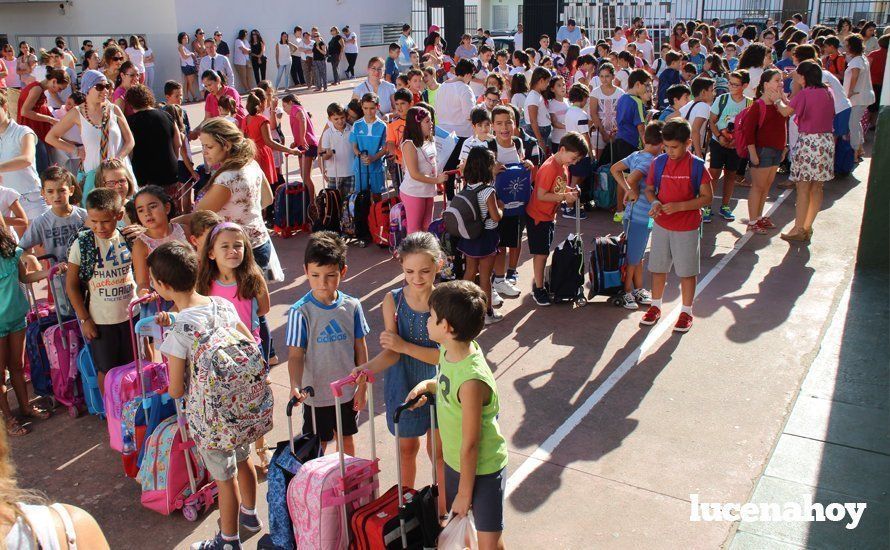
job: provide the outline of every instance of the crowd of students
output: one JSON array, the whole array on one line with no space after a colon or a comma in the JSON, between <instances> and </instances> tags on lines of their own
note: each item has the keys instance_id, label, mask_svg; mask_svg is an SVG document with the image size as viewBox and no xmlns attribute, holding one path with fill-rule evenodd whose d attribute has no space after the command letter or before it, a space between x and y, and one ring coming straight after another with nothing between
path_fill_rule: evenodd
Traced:
<instances>
[{"instance_id":1,"label":"crowd of students","mask_svg":"<svg viewBox=\"0 0 890 550\"><path fill-rule=\"evenodd\" d=\"M629 310L647 306L641 325L658 323L668 272L680 278L683 308L673 330L689 331L700 260L701 224L711 222L715 184L723 178L719 217L732 222L734 187L749 186L747 230L767 235L776 227L763 208L776 174L784 169L797 192L796 223L782 238L796 244L810 241L825 182L834 179L842 145L860 160L880 90L890 33L876 39L873 22L807 27L798 15L778 28L737 25L725 32L703 22L678 23L658 57L641 18L595 43L570 19L554 45L545 34L534 48L495 52L488 38L467 36L450 52L435 25L419 49L407 24L386 58L373 57L349 104L330 103L325 123L315 122L294 93L276 93L282 79L326 89L326 52L310 66L298 64L307 37L322 49L316 30L283 34L276 48L277 81L265 80L264 46L259 31L240 32L234 49L252 57L255 87L238 55L232 69L220 38L179 37L185 83L167 82L159 105L146 85L150 55L138 37L131 37L126 51L110 43L101 57L85 54L83 74L73 76L64 43L50 54L46 74L35 78L26 43L14 61L16 80L0 66L0 208L0 260L2 360L22 409L14 416L3 392L0 402L9 436L25 435L30 429L20 418L47 418L50 412L31 405L21 368L27 300L19 285L48 276L31 254L48 253L67 263L66 289L101 378L110 368L130 362L128 306L133 299L155 290L178 314L171 335L159 348L171 365L170 395L184 395L194 329L211 317L257 343L267 366L279 363L265 317L272 304L266 281L284 279L267 226L273 188L285 180L284 155L299 155L302 180L313 197L312 166L317 158L324 185L346 198L365 190L377 201L394 189L405 211L407 234L397 248L405 283L384 297L380 354L369 358L366 340L372 330L360 302L339 288L347 270L347 242L338 234L319 230L307 242L303 266L310 290L289 309L285 342L291 393L316 413L316 428L324 443L334 439L336 413L329 383L353 374L359 382L341 408L344 451L353 454L357 412L365 405L364 373L385 373L386 416L391 431L393 410L406 399L429 392L438 395L439 432L430 434L426 403L402 419L400 448L403 483L413 485L422 436L442 438L437 463L445 485L443 508L463 516L472 507L482 548L502 548L506 449L497 422L499 404L494 380L475 339L486 325L505 319L496 309L505 299L521 296L518 272L524 233L533 267L530 295L539 306L551 305L544 272L553 246L557 216L583 219L593 208L594 169L605 166L614 178L614 220L623 224L627 246L625 286L618 303ZM198 448L219 488L220 533L198 548L238 548L238 524L256 532L256 476L247 445L226 450ZM469 197L482 222L479 234L458 240L449 254L464 258L463 281L436 283L446 257L441 238L431 233L436 196ZM510 165L531 172L531 190L522 204L507 204L493 182ZM193 129L181 104L198 93L197 75L206 94L204 121ZM254 443L261 468L268 465L268 448L262 438ZM201 142L203 164L193 163L189 142ZM647 247L651 289L645 289L643 261ZM345 28L341 53L350 56L350 32ZM289 122L294 142L285 143L281 123ZM234 74L246 89L246 100L233 86ZM346 74L354 76L354 55Z\"/></svg>"}]
</instances>

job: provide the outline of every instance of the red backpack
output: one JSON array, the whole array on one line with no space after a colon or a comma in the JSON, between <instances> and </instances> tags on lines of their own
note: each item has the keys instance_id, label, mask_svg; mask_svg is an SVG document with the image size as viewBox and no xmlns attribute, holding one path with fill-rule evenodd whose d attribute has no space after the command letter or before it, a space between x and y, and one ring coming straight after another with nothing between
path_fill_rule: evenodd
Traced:
<instances>
[{"instance_id":1,"label":"red backpack","mask_svg":"<svg viewBox=\"0 0 890 550\"><path fill-rule=\"evenodd\" d=\"M373 203L370 210L368 221L368 225L370 229L373 243L381 247L388 247L390 238L390 208L398 201L393 198L381 200Z\"/></svg>"},{"instance_id":2,"label":"red backpack","mask_svg":"<svg viewBox=\"0 0 890 550\"><path fill-rule=\"evenodd\" d=\"M754 125L755 130L764 124L766 116L766 105L761 99L757 99L749 106L744 109L735 117L733 133L735 138L735 147L737 155L741 158L749 158L748 147L751 143L746 140L746 136L749 132L748 128ZM755 105L759 105L759 109L760 113L757 121L753 120L751 113Z\"/></svg>"}]
</instances>

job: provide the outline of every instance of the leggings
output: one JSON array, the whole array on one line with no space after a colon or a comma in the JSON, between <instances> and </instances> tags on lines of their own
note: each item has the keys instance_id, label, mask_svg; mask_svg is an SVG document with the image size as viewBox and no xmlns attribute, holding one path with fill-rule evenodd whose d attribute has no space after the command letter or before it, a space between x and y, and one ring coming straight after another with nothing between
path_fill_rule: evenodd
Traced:
<instances>
[{"instance_id":1,"label":"leggings","mask_svg":"<svg viewBox=\"0 0 890 550\"><path fill-rule=\"evenodd\" d=\"M261 81L266 79L266 72L267 60L264 56L260 62L255 58L251 57L251 63L256 84L259 84Z\"/></svg>"},{"instance_id":2,"label":"leggings","mask_svg":"<svg viewBox=\"0 0 890 550\"><path fill-rule=\"evenodd\" d=\"M856 105L851 108L849 123L850 135L850 144L854 152L864 143L864 138L861 120L867 108L865 105Z\"/></svg>"},{"instance_id":3,"label":"leggings","mask_svg":"<svg viewBox=\"0 0 890 550\"><path fill-rule=\"evenodd\" d=\"M303 72L302 59L297 56L291 56L291 66L290 70L291 78L294 84L294 86L298 86L304 84L305 80Z\"/></svg>"},{"instance_id":4,"label":"leggings","mask_svg":"<svg viewBox=\"0 0 890 550\"><path fill-rule=\"evenodd\" d=\"M408 234L427 230L432 220L434 197L415 197L401 192L400 197L405 209L407 224L407 230Z\"/></svg>"},{"instance_id":5,"label":"leggings","mask_svg":"<svg viewBox=\"0 0 890 550\"><path fill-rule=\"evenodd\" d=\"M358 55L357 53L345 53L345 55L348 65L344 73L350 78L355 78L355 65Z\"/></svg>"}]
</instances>

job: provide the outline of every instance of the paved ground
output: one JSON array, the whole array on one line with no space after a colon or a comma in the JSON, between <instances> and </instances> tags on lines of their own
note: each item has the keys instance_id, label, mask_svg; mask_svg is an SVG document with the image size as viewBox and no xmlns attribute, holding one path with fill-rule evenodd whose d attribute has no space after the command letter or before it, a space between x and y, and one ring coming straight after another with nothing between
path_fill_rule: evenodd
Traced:
<instances>
[{"instance_id":1,"label":"paved ground","mask_svg":"<svg viewBox=\"0 0 890 550\"><path fill-rule=\"evenodd\" d=\"M781 432L802 435L785 425L808 371L822 345L837 347L837 340L826 339L856 318L853 306L828 328L851 280L868 162L853 175L826 186L825 210L816 221L814 243L808 248L790 247L776 236L744 236L743 225L716 220L704 229L702 272L694 329L681 337L670 332L668 323L679 308L676 280L671 278L662 324L650 329L637 326L643 312L631 313L596 300L585 308L559 307L537 308L527 293L504 304L505 321L484 331L479 339L497 379L502 405L500 420L510 451L506 539L511 548L719 548L730 544L737 529L735 522L690 522L690 498L695 493L701 502L749 502L769 479L797 479L774 473L767 465ZM83 506L98 518L114 548L179 548L216 530L215 510L191 524L178 515L163 517L140 507L138 486L122 474L119 457L108 448L104 424L94 418L71 419L61 413L35 426L34 435L14 441L13 448L22 486L44 490L50 498ZM873 526L865 539L856 532L836 530L825 540L816 529L807 540L807 525L795 527L798 536L754 539L757 530L743 527L734 544L741 548L784 548L784 544L818 547L864 547L887 543L887 423L874 423L864 442L835 441L843 451L822 457L836 467L847 463L843 449L859 446L870 450L868 468L847 468L845 476L866 488L872 507L866 511L862 524ZM342 289L360 298L375 332L382 325L379 305L384 293L400 283L400 270L387 254L377 248L350 249L349 273ZM290 281L271 288L274 306L269 316L279 350L283 352L284 312L307 291L300 264L306 238L275 241ZM886 371L851 387L874 399L849 412L848 425L858 425L857 414L886 414ZM810 473L819 471L820 438L812 432L790 451L780 443L774 455L786 453L788 465L807 460ZM383 428L375 434L382 464L381 486L394 484L394 440ZM777 226L786 229L793 217L793 192L772 193L769 200ZM328 101L347 99L347 91L304 96L318 126ZM584 238L619 230L602 211L583 223ZM272 373L276 401L284 403L287 393L287 367L282 363ZM286 439L285 415L279 410L270 441ZM857 332L886 326L886 306L874 313L884 324L858 323ZM530 288L531 263L525 256L520 271L523 290ZM359 455L368 455L367 416L363 413ZM852 350L876 341L874 337L847 340ZM574 225L560 218L557 238L563 238ZM736 212L745 212L745 189L736 193ZM835 405L829 392L816 406L829 409ZM769 494L799 496L798 486L785 484L786 492ZM886 368L886 353L875 353L869 359ZM194 122L201 120L200 108L189 107ZM379 349L373 334L369 341L372 354ZM870 304L869 295L857 294L860 304ZM252 549L258 535L245 543Z\"/></svg>"}]
</instances>

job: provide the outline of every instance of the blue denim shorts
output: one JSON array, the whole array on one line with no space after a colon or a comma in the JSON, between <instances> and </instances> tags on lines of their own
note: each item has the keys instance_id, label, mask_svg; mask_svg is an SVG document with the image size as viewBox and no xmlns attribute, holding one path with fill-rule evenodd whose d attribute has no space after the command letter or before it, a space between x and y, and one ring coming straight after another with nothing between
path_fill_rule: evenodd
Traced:
<instances>
[{"instance_id":1,"label":"blue denim shorts","mask_svg":"<svg viewBox=\"0 0 890 550\"><path fill-rule=\"evenodd\" d=\"M484 475L476 475L471 503L476 529L483 532L498 532L504 530L503 514L506 480L506 467L499 471ZM445 482L446 508L450 509L457 494L460 480L460 473L454 470L445 463Z\"/></svg>"}]
</instances>

